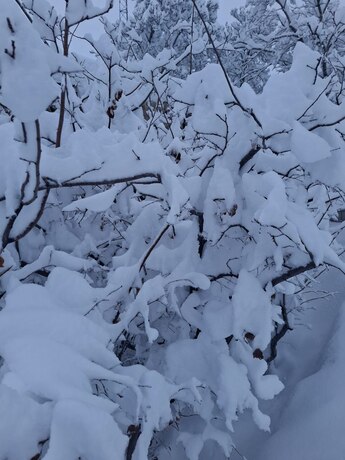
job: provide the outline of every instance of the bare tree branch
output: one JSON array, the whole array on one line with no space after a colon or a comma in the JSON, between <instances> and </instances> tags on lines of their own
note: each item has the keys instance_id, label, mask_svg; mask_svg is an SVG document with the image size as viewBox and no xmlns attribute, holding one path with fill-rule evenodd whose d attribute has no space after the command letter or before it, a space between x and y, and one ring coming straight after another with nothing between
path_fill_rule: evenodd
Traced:
<instances>
[{"instance_id":1,"label":"bare tree branch","mask_svg":"<svg viewBox=\"0 0 345 460\"><path fill-rule=\"evenodd\" d=\"M260 128L263 128L259 120L252 109L245 108L238 97L231 82L226 70L214 41L204 18L197 4L197 0L191 0L194 6L196 11L200 18L204 26L207 35L211 45L216 55L219 64L222 70L226 80L228 86L232 96L239 107L253 119Z\"/></svg>"}]
</instances>

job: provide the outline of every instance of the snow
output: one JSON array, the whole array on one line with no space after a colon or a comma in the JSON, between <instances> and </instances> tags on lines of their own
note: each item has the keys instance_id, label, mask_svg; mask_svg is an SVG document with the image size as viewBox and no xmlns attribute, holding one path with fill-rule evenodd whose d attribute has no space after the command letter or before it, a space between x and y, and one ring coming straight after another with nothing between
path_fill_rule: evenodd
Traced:
<instances>
[{"instance_id":1,"label":"snow","mask_svg":"<svg viewBox=\"0 0 345 460\"><path fill-rule=\"evenodd\" d=\"M226 213L231 214L231 210L235 204L236 195L235 194L235 189L231 173L222 162L221 160L217 159L215 163L214 170L208 186L204 206L204 217L206 224L204 227L205 232L210 240L215 242L219 237L220 233L219 224L219 220L225 226L231 222L231 215L226 219Z\"/></svg>"},{"instance_id":2,"label":"snow","mask_svg":"<svg viewBox=\"0 0 345 460\"><path fill-rule=\"evenodd\" d=\"M63 209L65 212L79 210L88 210L96 212L106 211L113 203L115 198L117 194L123 187L119 186L115 186L104 192L82 199L77 200L67 206Z\"/></svg>"},{"instance_id":3,"label":"snow","mask_svg":"<svg viewBox=\"0 0 345 460\"><path fill-rule=\"evenodd\" d=\"M15 275L14 275L17 279L22 280L26 278L31 274L36 271L47 267L56 265L73 270L86 270L94 266L94 262L79 258L66 253L62 251L57 251L51 246L46 246L41 253L38 259L22 268L16 271Z\"/></svg>"},{"instance_id":4,"label":"snow","mask_svg":"<svg viewBox=\"0 0 345 460\"><path fill-rule=\"evenodd\" d=\"M271 323L272 319L278 320L272 309L271 303L267 294L262 289L257 279L245 270L241 270L238 281L232 298L233 308L233 333L236 338L241 340L247 331L254 335L253 346L264 350L269 342L271 335Z\"/></svg>"},{"instance_id":5,"label":"snow","mask_svg":"<svg viewBox=\"0 0 345 460\"><path fill-rule=\"evenodd\" d=\"M297 158L300 162L305 163L313 163L322 160L331 156L330 147L326 141L316 134L310 132L306 129L299 123L295 122L291 140L292 152Z\"/></svg>"},{"instance_id":6,"label":"snow","mask_svg":"<svg viewBox=\"0 0 345 460\"><path fill-rule=\"evenodd\" d=\"M97 458L101 460L110 460L114 458L114 452L118 458L124 458L127 445L127 437L123 435L119 428L111 416L97 409L76 401L65 400L56 404L52 415L51 436L47 453L44 457L47 460L60 460L62 455L66 460L74 460L79 457L89 460Z\"/></svg>"},{"instance_id":7,"label":"snow","mask_svg":"<svg viewBox=\"0 0 345 460\"><path fill-rule=\"evenodd\" d=\"M201 435L197 435L186 432L181 433L178 438L178 441L182 443L184 447L189 459L194 460L198 460L206 442L210 440L213 440L219 444L223 451L226 456L231 455L233 445L232 447L231 441L225 432L218 430L209 423L205 428Z\"/></svg>"},{"instance_id":8,"label":"snow","mask_svg":"<svg viewBox=\"0 0 345 460\"><path fill-rule=\"evenodd\" d=\"M57 97L59 93L59 87L51 77L51 69L47 57L49 50L42 42L38 34L29 24L19 11L14 10L10 5L4 5L0 26L0 47L4 56L2 63L1 83L2 89L0 101L6 106L10 108L19 119L23 122L33 121L39 117L40 113L48 107L51 101ZM10 20L14 21L13 28L12 38L8 39L7 32L9 27L6 18L11 18ZM23 75L22 71L23 67L28 71ZM7 49L9 54L3 51ZM15 54L12 58L13 51ZM14 52L12 46L14 46Z\"/></svg>"},{"instance_id":9,"label":"snow","mask_svg":"<svg viewBox=\"0 0 345 460\"><path fill-rule=\"evenodd\" d=\"M344 309L343 298L344 294L342 274L332 271L321 278L321 285L337 291L337 295L325 302L319 299L314 302L314 308L308 309L301 313L300 322L295 327L293 332L280 344L279 357L275 365L276 370L284 380L286 388L276 399L268 404L272 420L272 433L268 436L260 436L256 429L247 431L246 435L238 434L238 450L250 460L275 460L278 451L281 458L285 460L311 457L320 460L326 459L335 460L342 457L344 446L342 433L343 419L343 390L342 383L344 375L343 357ZM239 427L239 434L243 430Z\"/></svg>"},{"instance_id":10,"label":"snow","mask_svg":"<svg viewBox=\"0 0 345 460\"><path fill-rule=\"evenodd\" d=\"M263 109L269 113L270 118L275 117L284 122L291 124L302 114L309 105L312 100L308 103L310 95L309 90L314 78L314 73L313 68L317 65L318 54L305 46L303 43L298 42L294 50L294 57L291 69L288 73L277 73L272 75L264 88L262 95L259 96L258 111ZM274 104L268 106L269 101L274 101Z\"/></svg>"},{"instance_id":11,"label":"snow","mask_svg":"<svg viewBox=\"0 0 345 460\"><path fill-rule=\"evenodd\" d=\"M48 426L50 425L52 409L50 403L40 404L31 398L12 389L4 383L0 385L0 407L3 417L1 417L0 428L1 457L11 459L23 459L37 455L37 447L38 443L46 439L49 435L49 431ZM14 438L18 442L13 442Z\"/></svg>"},{"instance_id":12,"label":"snow","mask_svg":"<svg viewBox=\"0 0 345 460\"><path fill-rule=\"evenodd\" d=\"M11 139L15 134L15 129L13 124L4 124L0 126L0 141L1 145L7 145L8 149L1 152L1 161L3 165L0 171L1 186L0 184L1 195L6 196L6 216L12 215L17 205L18 194L17 191L24 178L24 172L23 167L18 168L18 153L13 145L12 146Z\"/></svg>"},{"instance_id":13,"label":"snow","mask_svg":"<svg viewBox=\"0 0 345 460\"><path fill-rule=\"evenodd\" d=\"M14 337L7 341L1 348L2 355L8 364L9 370L16 375L29 391L46 400L73 399L86 402L110 413L114 411L117 406L108 400L92 395L90 379L113 379L113 374L104 370L99 366L86 359L66 345L60 344L50 339L37 338L24 336L20 338Z\"/></svg>"},{"instance_id":14,"label":"snow","mask_svg":"<svg viewBox=\"0 0 345 460\"><path fill-rule=\"evenodd\" d=\"M233 432L233 422L238 420L238 414L249 408L253 411L253 417L258 426L262 429L269 430L269 418L260 412L258 406L258 402L251 390L250 382L248 381L246 369L243 365L237 363L225 353L217 350L215 343L210 342L206 337L200 336L200 339L196 340L181 341L168 347L166 357L167 375L177 383L181 384L189 381L192 377L196 377L201 383L206 383L218 396L217 401L217 405L224 410L226 420L226 424L229 430ZM183 370L179 364L179 357L182 352L186 366Z\"/></svg>"},{"instance_id":15,"label":"snow","mask_svg":"<svg viewBox=\"0 0 345 460\"><path fill-rule=\"evenodd\" d=\"M135 460L140 460L143 458L147 458L152 436L155 430L164 429L172 419L170 401L174 395L177 389L174 385L167 384L164 378L158 373L154 371L145 372L140 379L140 383L143 387L143 407L145 407L146 417L142 424L142 432L139 438L137 448L133 456Z\"/></svg>"},{"instance_id":16,"label":"snow","mask_svg":"<svg viewBox=\"0 0 345 460\"><path fill-rule=\"evenodd\" d=\"M82 21L99 15L106 11L112 5L113 1L109 0L101 2L103 4L101 8L95 6L91 0L75 0L67 2L66 13L66 17L70 25L73 25Z\"/></svg>"},{"instance_id":17,"label":"snow","mask_svg":"<svg viewBox=\"0 0 345 460\"><path fill-rule=\"evenodd\" d=\"M247 81L239 87L229 83L210 48L202 22L195 17L192 49L181 42L190 32L189 4L176 0L172 9L165 2L138 0L137 11L127 24L103 20L104 34L95 40L93 34L83 37L78 25L103 13L113 2L71 1L53 8L47 1L25 1L28 17L17 2L5 4L0 22L0 314L0 408L6 416L0 424L0 458L6 460L49 459L109 459L210 460L245 455L250 460L303 458L336 459L343 455L342 424L343 338L345 321L343 299L332 300L330 288L342 289L343 280L325 272L345 274L343 224L335 221L344 205L344 115L340 44L331 42L324 66L307 24L328 38L331 21L341 19L342 9L320 18L306 18L306 5L291 3L289 13L298 32L286 34L284 48L277 34L284 30L284 16L279 23L275 7L252 0L239 14L246 15L239 46L223 53L222 34L237 31L212 23L216 44L230 72ZM170 24L169 49L160 43L148 44L150 33L161 29L162 21ZM258 34L256 18L247 26L248 12L272 16L272 23L264 24L257 44L250 34ZM63 21L69 26L69 58L61 54ZM76 45L78 33L93 51L85 57ZM268 82L263 86L255 75L267 61ZM240 70L233 55L241 57L244 45L250 52ZM61 146L55 141L59 121L63 121ZM326 298L333 309L320 310L320 297ZM61 90L66 90L65 111L61 112ZM201 2L205 14L216 4ZM269 54L264 42L272 44Z\"/></svg>"},{"instance_id":18,"label":"snow","mask_svg":"<svg viewBox=\"0 0 345 460\"><path fill-rule=\"evenodd\" d=\"M71 347L86 358L90 359L94 362L98 362L108 368L112 367L119 363L114 356L106 347L111 337L99 326L93 323L85 317L81 317L67 311L62 311L54 306L53 298L41 291L44 289L37 286L35 290L29 290L22 286L22 288L17 288L9 297L6 311L0 312L1 322L1 329L2 332L1 343L4 347L8 340L25 336L40 336ZM42 306L37 305L37 300L31 309L26 301L25 308L19 304L21 303L24 295L32 295L34 291ZM78 330L78 336L74 335L76 330Z\"/></svg>"},{"instance_id":19,"label":"snow","mask_svg":"<svg viewBox=\"0 0 345 460\"><path fill-rule=\"evenodd\" d=\"M249 209L256 209L254 217L257 220L263 225L270 225L280 227L286 223L286 218L285 216L288 206L284 183L277 173L272 171L261 175L251 174L244 174L242 177L243 188L246 199L247 205Z\"/></svg>"}]
</instances>

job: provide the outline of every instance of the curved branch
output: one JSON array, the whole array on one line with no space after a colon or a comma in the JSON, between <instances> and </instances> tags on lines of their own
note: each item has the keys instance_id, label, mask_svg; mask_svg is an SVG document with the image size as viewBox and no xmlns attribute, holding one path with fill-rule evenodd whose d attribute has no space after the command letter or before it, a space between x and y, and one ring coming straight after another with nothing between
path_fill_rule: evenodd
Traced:
<instances>
[{"instance_id":1,"label":"curved branch","mask_svg":"<svg viewBox=\"0 0 345 460\"><path fill-rule=\"evenodd\" d=\"M275 278L271 281L273 287L283 282L287 281L295 276L302 274L307 271L317 268L314 261L310 261L307 265L294 268L291 269L287 272Z\"/></svg>"},{"instance_id":2,"label":"curved branch","mask_svg":"<svg viewBox=\"0 0 345 460\"><path fill-rule=\"evenodd\" d=\"M30 22L32 23L32 19L28 13L25 8L20 1L21 0L14 0L22 11L23 13Z\"/></svg>"},{"instance_id":3,"label":"curved branch","mask_svg":"<svg viewBox=\"0 0 345 460\"><path fill-rule=\"evenodd\" d=\"M153 251L159 242L166 232L170 227L170 224L167 224L161 231L152 244L148 250L143 258L139 268L139 272L140 271L144 268L146 262Z\"/></svg>"},{"instance_id":4,"label":"curved branch","mask_svg":"<svg viewBox=\"0 0 345 460\"><path fill-rule=\"evenodd\" d=\"M197 4L196 0L191 0L194 6L196 11L202 22L209 40L217 58L219 64L222 70L226 80L228 86L232 96L239 107L246 113L251 116L258 126L262 129L262 125L261 123L252 109L245 108L242 104L238 97L230 80L217 48L204 18Z\"/></svg>"},{"instance_id":5,"label":"curved branch","mask_svg":"<svg viewBox=\"0 0 345 460\"><path fill-rule=\"evenodd\" d=\"M144 173L131 176L112 179L98 180L85 180L75 181L71 182L71 180L65 181L61 183L53 182L54 183L49 183L52 179L47 177L43 178L48 184L39 188L40 191L48 189L52 189L73 187L77 186L81 187L88 186L100 186L115 185L121 183L134 182L138 180L148 178L152 179L156 179L156 183L161 183L161 176L157 173Z\"/></svg>"}]
</instances>

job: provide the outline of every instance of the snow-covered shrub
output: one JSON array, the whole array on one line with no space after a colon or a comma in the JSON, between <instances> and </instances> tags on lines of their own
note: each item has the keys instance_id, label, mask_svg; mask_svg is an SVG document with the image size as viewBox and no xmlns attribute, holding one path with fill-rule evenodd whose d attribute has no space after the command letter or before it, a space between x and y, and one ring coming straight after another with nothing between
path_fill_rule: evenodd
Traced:
<instances>
[{"instance_id":1,"label":"snow-covered shrub","mask_svg":"<svg viewBox=\"0 0 345 460\"><path fill-rule=\"evenodd\" d=\"M229 458L233 447L232 433L241 414L249 408L258 427L269 431L269 418L260 411L260 401L270 399L282 390L283 385L268 369L273 339L290 327L287 306L310 279L306 271L330 265L345 271L336 237L340 228L329 225L343 201L345 105L332 103L325 94L330 78L319 77L319 54L298 43L290 71L272 76L259 96L247 84L235 89L218 64L212 64L182 80L168 76L182 59L166 50L155 58L146 55L141 61L126 63L120 51L112 49L109 35L96 41L87 36L103 66L92 60L72 60L69 53L57 53L35 21L32 6L27 17L16 3L5 5L0 21L1 149L0 217L1 241L0 278L4 307L0 313L0 411L9 415L0 421L0 458L11 460L37 458L49 460L167 459ZM86 12L71 6L69 24L84 20ZM59 140L47 135L62 130ZM66 109L65 122L61 124L61 111Z\"/></svg>"}]
</instances>

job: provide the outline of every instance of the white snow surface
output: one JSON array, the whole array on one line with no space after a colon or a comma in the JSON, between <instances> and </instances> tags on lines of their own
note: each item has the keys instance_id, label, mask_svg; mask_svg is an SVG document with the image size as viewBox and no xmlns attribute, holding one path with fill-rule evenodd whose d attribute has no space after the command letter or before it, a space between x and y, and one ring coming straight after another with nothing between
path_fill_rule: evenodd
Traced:
<instances>
[{"instance_id":1,"label":"white snow surface","mask_svg":"<svg viewBox=\"0 0 345 460\"><path fill-rule=\"evenodd\" d=\"M285 385L285 390L273 401L266 404L265 408L271 417L271 432L268 436L258 432L248 419L239 422L235 434L238 450L247 460L289 460L294 459L337 460L343 456L345 447L343 434L344 414L343 382L345 374L344 363L344 337L345 317L344 291L342 275L333 270L322 278L320 287L326 286L338 294L326 301L314 301L314 307L303 312L299 323L295 325L294 331L284 338L279 347L277 363L273 366Z\"/></svg>"}]
</instances>

